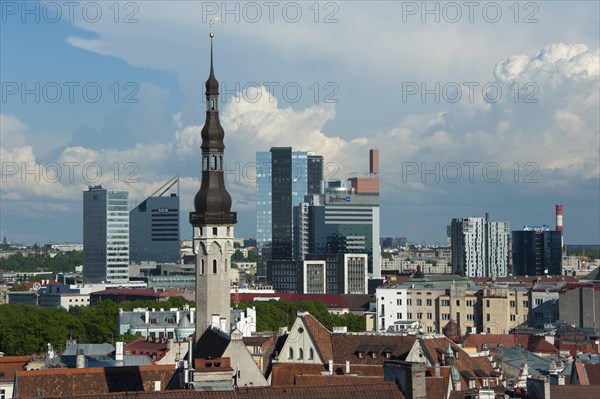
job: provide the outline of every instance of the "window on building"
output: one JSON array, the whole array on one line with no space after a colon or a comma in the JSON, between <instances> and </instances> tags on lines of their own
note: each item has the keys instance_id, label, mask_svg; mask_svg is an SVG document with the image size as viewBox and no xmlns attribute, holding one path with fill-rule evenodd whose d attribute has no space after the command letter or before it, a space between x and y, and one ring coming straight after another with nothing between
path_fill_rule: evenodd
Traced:
<instances>
[{"instance_id":1,"label":"window on building","mask_svg":"<svg viewBox=\"0 0 600 399\"><path fill-rule=\"evenodd\" d=\"M308 359L311 360L313 360L314 356L314 352L313 348L310 348L309 351L309 355Z\"/></svg>"},{"instance_id":2,"label":"window on building","mask_svg":"<svg viewBox=\"0 0 600 399\"><path fill-rule=\"evenodd\" d=\"M407 313L407 317L408 319L412 319L412 313L408 312L410 313Z\"/></svg>"},{"instance_id":3,"label":"window on building","mask_svg":"<svg viewBox=\"0 0 600 399\"><path fill-rule=\"evenodd\" d=\"M417 312L417 318L418 320L422 319L422 312Z\"/></svg>"},{"instance_id":4,"label":"window on building","mask_svg":"<svg viewBox=\"0 0 600 399\"><path fill-rule=\"evenodd\" d=\"M426 305L428 306L432 306L432 301L431 299L427 299L426 301Z\"/></svg>"},{"instance_id":5,"label":"window on building","mask_svg":"<svg viewBox=\"0 0 600 399\"><path fill-rule=\"evenodd\" d=\"M441 300L441 306L449 306L449 300Z\"/></svg>"},{"instance_id":6,"label":"window on building","mask_svg":"<svg viewBox=\"0 0 600 399\"><path fill-rule=\"evenodd\" d=\"M416 302L416 306L422 306L422 301L421 299L417 299Z\"/></svg>"},{"instance_id":7,"label":"window on building","mask_svg":"<svg viewBox=\"0 0 600 399\"><path fill-rule=\"evenodd\" d=\"M402 299L397 299L397 305L400 306L402 305Z\"/></svg>"},{"instance_id":8,"label":"window on building","mask_svg":"<svg viewBox=\"0 0 600 399\"><path fill-rule=\"evenodd\" d=\"M512 300L510 302L510 307L516 307L516 301Z\"/></svg>"},{"instance_id":9,"label":"window on building","mask_svg":"<svg viewBox=\"0 0 600 399\"><path fill-rule=\"evenodd\" d=\"M486 314L486 321L490 321L490 314L488 314L490 313Z\"/></svg>"},{"instance_id":10,"label":"window on building","mask_svg":"<svg viewBox=\"0 0 600 399\"><path fill-rule=\"evenodd\" d=\"M432 319L432 313L428 312L427 315L427 319L430 320Z\"/></svg>"},{"instance_id":11,"label":"window on building","mask_svg":"<svg viewBox=\"0 0 600 399\"><path fill-rule=\"evenodd\" d=\"M528 301L526 300L524 301L523 302L523 307L528 307Z\"/></svg>"},{"instance_id":12,"label":"window on building","mask_svg":"<svg viewBox=\"0 0 600 399\"><path fill-rule=\"evenodd\" d=\"M460 300L456 300L456 306L460 306Z\"/></svg>"},{"instance_id":13,"label":"window on building","mask_svg":"<svg viewBox=\"0 0 600 399\"><path fill-rule=\"evenodd\" d=\"M288 358L289 360L293 360L294 358L294 352L292 347L290 347L289 350L289 354Z\"/></svg>"},{"instance_id":14,"label":"window on building","mask_svg":"<svg viewBox=\"0 0 600 399\"><path fill-rule=\"evenodd\" d=\"M407 305L410 306L412 305L412 301L409 297L409 299L407 299Z\"/></svg>"},{"instance_id":15,"label":"window on building","mask_svg":"<svg viewBox=\"0 0 600 399\"><path fill-rule=\"evenodd\" d=\"M515 314L511 314L510 317L510 321L514 321L516 320L516 316Z\"/></svg>"},{"instance_id":16,"label":"window on building","mask_svg":"<svg viewBox=\"0 0 600 399\"><path fill-rule=\"evenodd\" d=\"M303 353L303 349L301 348L299 348L299 352L298 359L300 360L304 358Z\"/></svg>"},{"instance_id":17,"label":"window on building","mask_svg":"<svg viewBox=\"0 0 600 399\"><path fill-rule=\"evenodd\" d=\"M213 236L217 236L218 234L218 229L217 227L213 227L212 230L212 232Z\"/></svg>"},{"instance_id":18,"label":"window on building","mask_svg":"<svg viewBox=\"0 0 600 399\"><path fill-rule=\"evenodd\" d=\"M402 319L402 313L397 313L397 319L400 319L398 320Z\"/></svg>"},{"instance_id":19,"label":"window on building","mask_svg":"<svg viewBox=\"0 0 600 399\"><path fill-rule=\"evenodd\" d=\"M488 307L489 309L490 305L490 301L488 300L486 300L486 307Z\"/></svg>"},{"instance_id":20,"label":"window on building","mask_svg":"<svg viewBox=\"0 0 600 399\"><path fill-rule=\"evenodd\" d=\"M214 258L212 262L213 264L213 274L217 274L217 260L215 259Z\"/></svg>"},{"instance_id":21,"label":"window on building","mask_svg":"<svg viewBox=\"0 0 600 399\"><path fill-rule=\"evenodd\" d=\"M543 304L543 299L539 298L536 298L535 301L535 305L539 305Z\"/></svg>"}]
</instances>

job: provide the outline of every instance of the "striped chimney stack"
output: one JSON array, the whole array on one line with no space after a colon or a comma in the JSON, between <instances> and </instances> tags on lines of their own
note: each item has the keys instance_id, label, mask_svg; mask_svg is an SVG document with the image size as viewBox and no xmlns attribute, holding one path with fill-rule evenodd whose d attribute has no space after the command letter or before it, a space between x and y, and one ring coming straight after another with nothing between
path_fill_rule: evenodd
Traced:
<instances>
[{"instance_id":1,"label":"striped chimney stack","mask_svg":"<svg viewBox=\"0 0 600 399\"><path fill-rule=\"evenodd\" d=\"M563 235L563 205L561 204L557 204L556 207L556 231L560 232L561 234L561 248L563 255L565 251Z\"/></svg>"}]
</instances>

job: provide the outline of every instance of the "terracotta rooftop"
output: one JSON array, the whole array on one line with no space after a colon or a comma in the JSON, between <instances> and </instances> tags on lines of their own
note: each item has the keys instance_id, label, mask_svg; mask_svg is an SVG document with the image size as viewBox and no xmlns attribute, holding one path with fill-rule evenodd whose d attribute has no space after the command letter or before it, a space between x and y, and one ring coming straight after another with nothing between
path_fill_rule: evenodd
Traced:
<instances>
[{"instance_id":1,"label":"terracotta rooftop","mask_svg":"<svg viewBox=\"0 0 600 399\"><path fill-rule=\"evenodd\" d=\"M587 378L589 385L600 385L600 364L598 364L588 363L584 365L585 371L587 375ZM600 387L599 389L598 387L599 391L600 393Z\"/></svg>"},{"instance_id":2,"label":"terracotta rooftop","mask_svg":"<svg viewBox=\"0 0 600 399\"><path fill-rule=\"evenodd\" d=\"M25 364L32 358L29 356L2 356L0 359L0 382L13 382L15 374L18 370L23 370Z\"/></svg>"},{"instance_id":3,"label":"terracotta rooftop","mask_svg":"<svg viewBox=\"0 0 600 399\"><path fill-rule=\"evenodd\" d=\"M84 395L108 395L116 392L151 391L155 389L155 381L160 381L160 388L165 390L175 372L173 365L154 365L150 366L116 367L103 367L75 369L62 368L41 370L23 371L16 371L15 396L23 399L45 397L80 397Z\"/></svg>"},{"instance_id":4,"label":"terracotta rooftop","mask_svg":"<svg viewBox=\"0 0 600 399\"><path fill-rule=\"evenodd\" d=\"M550 397L553 399L572 399L576 397L578 399L598 399L598 387L591 385L550 385Z\"/></svg>"},{"instance_id":5,"label":"terracotta rooftop","mask_svg":"<svg viewBox=\"0 0 600 399\"><path fill-rule=\"evenodd\" d=\"M404 360L413 346L417 339L415 336L355 334L350 333L348 334L333 334L332 338L334 355L334 362L343 364L349 360L351 364L378 365L382 365L387 360L386 353L390 353L390 358L400 360ZM360 351L363 357L359 356Z\"/></svg>"},{"instance_id":6,"label":"terracotta rooftop","mask_svg":"<svg viewBox=\"0 0 600 399\"><path fill-rule=\"evenodd\" d=\"M462 338L462 342L465 348L476 348L477 351L482 351L483 345L487 345L490 348L498 347L500 345L507 347L514 347L518 345L532 352L541 353L559 353L558 349L552 344L545 340L543 336L538 336L522 334L470 334Z\"/></svg>"},{"instance_id":7,"label":"terracotta rooftop","mask_svg":"<svg viewBox=\"0 0 600 399\"><path fill-rule=\"evenodd\" d=\"M476 387L484 386L484 380L487 380L489 386L495 386L494 379L499 376L494 370L488 358L483 356L475 357L471 357L464 351L450 340L445 338L429 338L420 340L421 346L425 351L425 355L429 360L431 364L439 363L444 365L445 353L449 345L451 346L454 354L454 365L461 375L461 386L463 390L469 388L469 381L474 380Z\"/></svg>"},{"instance_id":8,"label":"terracotta rooftop","mask_svg":"<svg viewBox=\"0 0 600 399\"><path fill-rule=\"evenodd\" d=\"M123 349L125 354L138 355L148 355L150 356L155 355L157 360L160 360L168 352L168 348L167 343L149 341L143 338L136 338L136 339L124 345Z\"/></svg>"},{"instance_id":9,"label":"terracotta rooftop","mask_svg":"<svg viewBox=\"0 0 600 399\"><path fill-rule=\"evenodd\" d=\"M197 392L193 390L176 390L157 392L134 392L79 396L83 399L108 399L129 398L158 399L166 398L173 399L277 399L305 399L309 398L328 399L337 399L341 398L348 399L406 399L394 382L379 382L374 384L348 385L333 385L313 387L305 386L259 387L241 388L233 391L213 392Z\"/></svg>"},{"instance_id":10,"label":"terracotta rooftop","mask_svg":"<svg viewBox=\"0 0 600 399\"><path fill-rule=\"evenodd\" d=\"M311 335L324 361L327 362L334 359L334 355L332 343L332 336L330 331L325 327L313 316L308 313L306 313L303 317L305 323L308 329L309 334Z\"/></svg>"}]
</instances>

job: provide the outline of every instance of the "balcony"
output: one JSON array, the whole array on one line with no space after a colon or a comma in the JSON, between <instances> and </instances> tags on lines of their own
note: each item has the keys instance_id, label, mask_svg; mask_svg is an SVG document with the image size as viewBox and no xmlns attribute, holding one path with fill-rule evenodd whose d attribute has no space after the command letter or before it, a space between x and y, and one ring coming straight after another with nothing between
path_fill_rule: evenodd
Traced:
<instances>
[{"instance_id":1,"label":"balcony","mask_svg":"<svg viewBox=\"0 0 600 399\"><path fill-rule=\"evenodd\" d=\"M210 212L200 213L190 212L189 217L189 222L194 226L214 225L229 224L237 224L237 212Z\"/></svg>"}]
</instances>

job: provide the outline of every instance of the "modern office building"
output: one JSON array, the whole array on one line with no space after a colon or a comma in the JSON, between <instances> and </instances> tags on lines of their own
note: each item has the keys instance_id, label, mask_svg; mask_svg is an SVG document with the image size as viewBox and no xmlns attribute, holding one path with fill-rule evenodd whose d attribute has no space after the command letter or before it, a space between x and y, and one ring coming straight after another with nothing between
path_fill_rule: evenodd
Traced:
<instances>
[{"instance_id":1,"label":"modern office building","mask_svg":"<svg viewBox=\"0 0 600 399\"><path fill-rule=\"evenodd\" d=\"M373 276L378 278L381 274L381 257L379 241L380 224L379 203L379 193L370 193L354 194L348 182L334 181L328 183L322 205L309 206L308 213L309 220L308 227L309 233L308 252L314 254L332 253L343 254L362 253L368 255L368 271Z\"/></svg>"},{"instance_id":2,"label":"modern office building","mask_svg":"<svg viewBox=\"0 0 600 399\"><path fill-rule=\"evenodd\" d=\"M85 283L98 283L102 282L115 283L129 282L129 225L128 192L107 190L100 186L90 186L88 190L83 192L83 229L84 263L83 277Z\"/></svg>"},{"instance_id":3,"label":"modern office building","mask_svg":"<svg viewBox=\"0 0 600 399\"><path fill-rule=\"evenodd\" d=\"M129 227L130 237L130 261L135 263L146 262L169 263L180 263L180 233L179 224L180 220L179 177L175 176L168 181L156 191L133 209L130 213L130 223Z\"/></svg>"},{"instance_id":4,"label":"modern office building","mask_svg":"<svg viewBox=\"0 0 600 399\"><path fill-rule=\"evenodd\" d=\"M257 277L259 281L264 281L266 274L266 265L269 260L294 260L293 225L293 207L303 201L305 195L320 193L323 174L323 157L307 152L295 151L290 147L272 147L269 152L256 152L257 172L256 194L257 202Z\"/></svg>"},{"instance_id":5,"label":"modern office building","mask_svg":"<svg viewBox=\"0 0 600 399\"><path fill-rule=\"evenodd\" d=\"M562 239L560 231L552 231L545 225L540 226L525 226L521 231L512 231L512 243L513 275L561 275L562 246L561 241Z\"/></svg>"},{"instance_id":6,"label":"modern office building","mask_svg":"<svg viewBox=\"0 0 600 399\"><path fill-rule=\"evenodd\" d=\"M491 277L506 276L508 272L509 252L509 223L491 221L487 213L485 218L478 217L458 218L453 219L448 229L451 240L452 258L452 265L454 273L471 277Z\"/></svg>"},{"instance_id":7,"label":"modern office building","mask_svg":"<svg viewBox=\"0 0 600 399\"><path fill-rule=\"evenodd\" d=\"M326 294L368 294L368 256L364 254L337 254L308 254L307 259L302 261L290 260L274 260L268 262L268 278L276 292L285 293Z\"/></svg>"}]
</instances>

